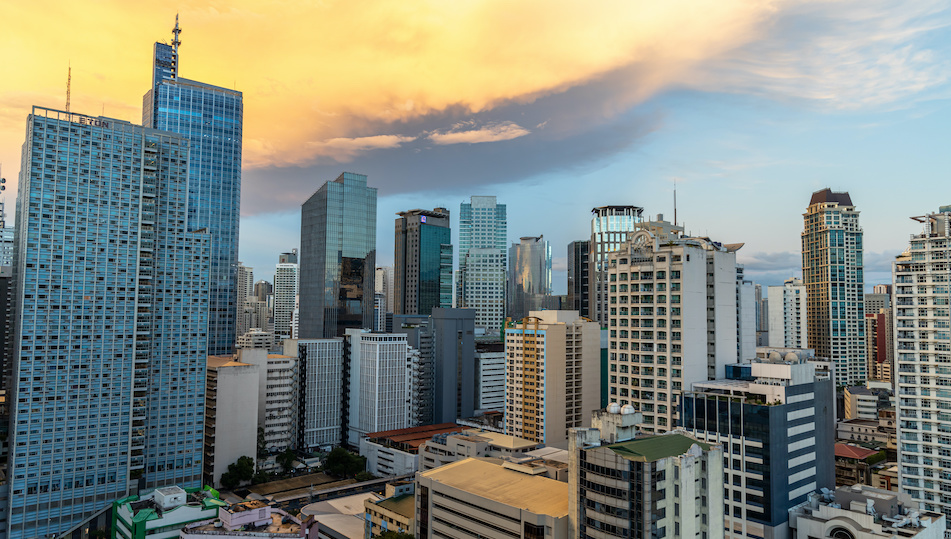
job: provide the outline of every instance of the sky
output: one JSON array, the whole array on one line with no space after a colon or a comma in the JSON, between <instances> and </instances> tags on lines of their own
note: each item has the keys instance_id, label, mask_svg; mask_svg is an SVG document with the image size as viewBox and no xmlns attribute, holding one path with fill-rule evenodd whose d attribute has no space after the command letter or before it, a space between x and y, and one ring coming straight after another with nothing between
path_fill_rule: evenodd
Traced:
<instances>
[{"instance_id":1,"label":"sky","mask_svg":"<svg viewBox=\"0 0 951 539\"><path fill-rule=\"evenodd\" d=\"M6 182L7 220L11 222L26 119L33 105L65 108L67 72L71 69L71 111L140 122L142 97L150 85L152 42L169 41L177 8L182 27L179 76L243 91L245 106L240 260L255 269L255 279L270 279L279 253L299 245L300 204L325 182L346 171L368 174L369 186L378 188L377 264L392 264L395 212L417 208L448 207L457 221L459 204L472 195L494 195L508 207L508 238L543 235L552 244L555 294L566 291L567 243L589 237L592 207L630 203L672 220L676 185L678 219L691 233L745 246L737 253L749 279L768 286L800 273L801 218L812 192L826 187L850 193L865 233L866 286L890 281L890 263L920 226L909 219L950 203L948 133L951 122L951 10L945 1L827 0L629 0L590 2L472 0L444 1L179 1L175 6L110 0L79 2L0 2L0 162Z\"/></svg>"}]
</instances>

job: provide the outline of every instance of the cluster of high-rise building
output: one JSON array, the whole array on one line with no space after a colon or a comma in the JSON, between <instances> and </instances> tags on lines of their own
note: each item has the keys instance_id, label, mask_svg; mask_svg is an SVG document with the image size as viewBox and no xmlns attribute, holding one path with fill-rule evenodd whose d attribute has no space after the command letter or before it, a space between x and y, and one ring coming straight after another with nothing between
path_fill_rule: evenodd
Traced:
<instances>
[{"instance_id":1,"label":"cluster of high-rise building","mask_svg":"<svg viewBox=\"0 0 951 539\"><path fill-rule=\"evenodd\" d=\"M951 248L951 205L914 219L924 226L893 264L893 282L865 293L862 228L850 195L826 189L814 192L803 216L802 275L764 289L747 279L736 255L743 245L690 234L682 226L628 204L593 208L589 236L568 245L567 296L554 295L551 245L542 234L508 242L507 206L492 196L473 196L458 208L458 243L452 243L452 211L444 207L400 211L394 223L393 267L378 266L377 191L363 174L344 172L301 203L301 245L278 255L272 282L254 280L254 269L238 261L243 102L241 92L179 77L179 26L171 43L154 45L152 83L143 100L142 124L34 106L27 120L15 226L7 227L0 204L0 305L3 411L8 422L0 496L0 537L77 536L109 520L108 509L134 513L178 495L217 500L217 494L197 491L204 485L218 486L230 463L249 455L260 469L272 469L280 451L317 452L340 446L373 451L372 470L419 472L399 522L421 537L672 537L788 539L825 526L823 538L937 537L951 508ZM842 459L868 459L867 453L835 447L841 431L853 441L891 440L897 495L867 489L834 491ZM389 503L368 504L367 529L382 528ZM840 387L847 420L836 427ZM427 438L416 444L398 444L420 433Z\"/></svg>"}]
</instances>

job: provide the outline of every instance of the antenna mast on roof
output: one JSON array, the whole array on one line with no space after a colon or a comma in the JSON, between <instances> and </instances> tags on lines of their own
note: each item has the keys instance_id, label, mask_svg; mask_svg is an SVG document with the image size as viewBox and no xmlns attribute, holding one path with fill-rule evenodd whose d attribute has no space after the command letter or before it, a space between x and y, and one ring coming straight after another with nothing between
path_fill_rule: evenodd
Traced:
<instances>
[{"instance_id":1,"label":"antenna mast on roof","mask_svg":"<svg viewBox=\"0 0 951 539\"><path fill-rule=\"evenodd\" d=\"M674 178L673 200L674 206L674 226L678 225L677 224L677 201L676 178Z\"/></svg>"},{"instance_id":2,"label":"antenna mast on roof","mask_svg":"<svg viewBox=\"0 0 951 539\"><path fill-rule=\"evenodd\" d=\"M70 110L70 97L71 75L71 61L68 68L67 94L66 92L66 105L65 109L68 114Z\"/></svg>"},{"instance_id":3,"label":"antenna mast on roof","mask_svg":"<svg viewBox=\"0 0 951 539\"><path fill-rule=\"evenodd\" d=\"M172 31L174 37L172 42L173 50L177 58L178 47L181 43L179 36L182 31L179 26L179 15L177 12L175 26Z\"/></svg>"}]
</instances>

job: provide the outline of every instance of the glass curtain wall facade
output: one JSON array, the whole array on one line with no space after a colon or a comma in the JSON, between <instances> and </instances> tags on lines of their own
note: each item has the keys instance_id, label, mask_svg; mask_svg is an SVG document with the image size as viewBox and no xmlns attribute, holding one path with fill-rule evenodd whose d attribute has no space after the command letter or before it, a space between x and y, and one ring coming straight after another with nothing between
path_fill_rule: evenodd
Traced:
<instances>
[{"instance_id":1,"label":"glass curtain wall facade","mask_svg":"<svg viewBox=\"0 0 951 539\"><path fill-rule=\"evenodd\" d=\"M859 213L855 208L848 193L837 193L824 189L813 194L804 217L804 230L802 234L802 256L803 278L806 289L808 347L814 349L818 357L829 358L835 361L839 384L862 384L868 378L865 351L863 233L858 223Z\"/></svg>"},{"instance_id":2,"label":"glass curtain wall facade","mask_svg":"<svg viewBox=\"0 0 951 539\"><path fill-rule=\"evenodd\" d=\"M207 339L210 235L190 231L187 221L189 143L184 137L106 118L96 118L36 107L28 120L17 202L15 347L19 350L14 375L8 484L10 491L8 536L30 538L62 533L135 489L173 484L200 487Z\"/></svg>"},{"instance_id":3,"label":"glass curtain wall facade","mask_svg":"<svg viewBox=\"0 0 951 539\"><path fill-rule=\"evenodd\" d=\"M476 326L483 328L489 333L499 332L502 327L505 306L507 223L506 205L498 204L496 196L472 196L470 202L460 204L459 261L456 289L456 308L476 308Z\"/></svg>"},{"instance_id":4,"label":"glass curtain wall facade","mask_svg":"<svg viewBox=\"0 0 951 539\"><path fill-rule=\"evenodd\" d=\"M429 315L434 308L450 308L452 304L452 248L449 210L441 207L430 211L416 209L398 213L399 218L395 220L395 231L394 304L391 309L394 314L412 314Z\"/></svg>"},{"instance_id":5,"label":"glass curtain wall facade","mask_svg":"<svg viewBox=\"0 0 951 539\"><path fill-rule=\"evenodd\" d=\"M607 280L607 264L609 253L619 250L642 221L643 208L632 206L604 206L592 208L591 232L589 262L590 266L589 277L589 317L601 324L602 329L608 326L608 304L609 298Z\"/></svg>"},{"instance_id":6,"label":"glass curtain wall facade","mask_svg":"<svg viewBox=\"0 0 951 539\"><path fill-rule=\"evenodd\" d=\"M206 229L212 240L209 334L209 355L225 355L233 352L236 330L237 274L241 180L243 117L243 97L241 92L178 77L177 37L173 45L155 43L153 61L153 85L143 98L143 126L183 134L190 142L188 210L188 226L190 230Z\"/></svg>"},{"instance_id":7,"label":"glass curtain wall facade","mask_svg":"<svg viewBox=\"0 0 951 539\"><path fill-rule=\"evenodd\" d=\"M579 311L581 317L590 318L589 299L589 261L590 241L586 240L570 242L568 248L568 304L567 309Z\"/></svg>"},{"instance_id":8,"label":"glass curtain wall facade","mask_svg":"<svg viewBox=\"0 0 951 539\"><path fill-rule=\"evenodd\" d=\"M522 237L519 244L512 244L509 250L509 269L506 316L515 319L520 319L528 315L529 311L536 311L550 307L552 290L551 273L552 260L550 244L540 237Z\"/></svg>"},{"instance_id":9,"label":"glass curtain wall facade","mask_svg":"<svg viewBox=\"0 0 951 539\"><path fill-rule=\"evenodd\" d=\"M299 337L306 339L331 338L344 335L347 328L373 328L375 275L377 189L367 187L367 176L346 172L333 181L326 183L302 205L300 268L300 316Z\"/></svg>"}]
</instances>

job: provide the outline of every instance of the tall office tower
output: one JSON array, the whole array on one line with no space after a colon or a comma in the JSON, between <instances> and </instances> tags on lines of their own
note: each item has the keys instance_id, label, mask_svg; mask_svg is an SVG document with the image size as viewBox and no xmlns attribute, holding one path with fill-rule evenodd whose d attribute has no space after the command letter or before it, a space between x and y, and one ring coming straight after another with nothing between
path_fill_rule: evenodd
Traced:
<instances>
[{"instance_id":1,"label":"tall office tower","mask_svg":"<svg viewBox=\"0 0 951 539\"><path fill-rule=\"evenodd\" d=\"M462 419L473 417L479 407L476 389L477 372L475 365L475 350L474 333L476 312L472 309L449 309L435 308L430 316L410 315L393 315L393 333L406 334L408 345L420 352L419 361L413 364L413 402L418 403L411 416L412 423L421 425L447 423Z\"/></svg>"},{"instance_id":2,"label":"tall office tower","mask_svg":"<svg viewBox=\"0 0 951 539\"><path fill-rule=\"evenodd\" d=\"M567 448L568 429L582 426L590 411L600 407L600 327L595 323L582 319L576 311L547 311L533 311L517 325L505 327L505 351L508 363L505 394L505 433L562 449Z\"/></svg>"},{"instance_id":3,"label":"tall office tower","mask_svg":"<svg viewBox=\"0 0 951 539\"><path fill-rule=\"evenodd\" d=\"M769 346L775 348L806 348L808 343L806 335L807 327L807 292L802 280L794 277L784 281L782 286L768 286L768 320Z\"/></svg>"},{"instance_id":4,"label":"tall office tower","mask_svg":"<svg viewBox=\"0 0 951 539\"><path fill-rule=\"evenodd\" d=\"M895 304L895 342L897 370L896 399L898 423L899 482L902 490L924 505L924 509L951 515L951 476L947 473L951 466L948 437L945 433L951 420L951 398L942 387L948 385L948 366L951 361L951 307L948 302L951 282L951 204L939 208L938 212L911 218L923 225L923 231L911 238L909 247L893 262L893 285Z\"/></svg>"},{"instance_id":5,"label":"tall office tower","mask_svg":"<svg viewBox=\"0 0 951 539\"><path fill-rule=\"evenodd\" d=\"M358 448L361 434L406 428L410 426L410 389L409 385L410 370L407 366L411 351L405 334L388 334L372 333L361 329L347 328L346 334L349 344L349 366L351 370L347 392L349 396L348 408L343 412L347 417L347 443Z\"/></svg>"},{"instance_id":6,"label":"tall office tower","mask_svg":"<svg viewBox=\"0 0 951 539\"><path fill-rule=\"evenodd\" d=\"M808 347L816 351L817 356L835 359L838 379L847 385L859 384L867 379L865 351L863 255L862 231L858 221L859 215L847 192L837 193L826 189L813 193L804 220L804 229L802 236L803 278L807 293L807 329Z\"/></svg>"},{"instance_id":7,"label":"tall office tower","mask_svg":"<svg viewBox=\"0 0 951 539\"><path fill-rule=\"evenodd\" d=\"M235 323L240 201L242 149L243 101L241 92L178 77L179 60L178 51L180 31L177 16L171 45L157 42L154 46L152 86L143 98L143 126L179 133L189 140L188 230L206 229L211 238L210 313L208 323L208 355L226 355L233 352L236 335Z\"/></svg>"},{"instance_id":8,"label":"tall office tower","mask_svg":"<svg viewBox=\"0 0 951 539\"><path fill-rule=\"evenodd\" d=\"M299 265L295 262L281 262L276 265L274 277L273 307L274 327L275 334L286 337L290 337L292 333L291 329L292 317L297 301L299 290ZM293 257L296 261L296 249ZM287 259L283 254L282 259Z\"/></svg>"},{"instance_id":9,"label":"tall office tower","mask_svg":"<svg viewBox=\"0 0 951 539\"><path fill-rule=\"evenodd\" d=\"M619 407L615 402L605 411L596 411L591 419L592 428L575 428L570 431L569 464L568 537L600 538L619 537L642 538L651 537L723 539L724 497L724 446L700 441L679 431L656 436L634 437L632 425L640 418L629 406Z\"/></svg>"},{"instance_id":10,"label":"tall office tower","mask_svg":"<svg viewBox=\"0 0 951 539\"><path fill-rule=\"evenodd\" d=\"M398 213L399 217L395 221L394 303L391 312L398 315L409 314L429 315L433 308L452 308L452 248L449 209L436 208L432 211L417 209Z\"/></svg>"},{"instance_id":11,"label":"tall office tower","mask_svg":"<svg viewBox=\"0 0 951 539\"><path fill-rule=\"evenodd\" d=\"M895 354L894 347L894 311L890 308L881 308L877 313L867 312L865 316L866 340L866 356L868 360L868 379L890 382L894 385Z\"/></svg>"},{"instance_id":12,"label":"tall office tower","mask_svg":"<svg viewBox=\"0 0 951 539\"><path fill-rule=\"evenodd\" d=\"M609 304L609 399L622 405L630 404L643 415L642 429L648 432L664 432L676 426L678 396L693 383L723 377L724 365L737 362L738 353L736 251L742 244L721 244L705 238L680 237L679 233L663 226L646 225L617 251L606 262Z\"/></svg>"},{"instance_id":13,"label":"tall office tower","mask_svg":"<svg viewBox=\"0 0 951 539\"><path fill-rule=\"evenodd\" d=\"M725 506L725 537L738 539L753 537L776 539L789 537L789 509L807 500L808 495L822 488L835 488L834 438L835 420L835 389L831 378L817 374L808 350L793 352L781 350L765 350L764 357L727 366L725 379L692 384L692 390L683 394L681 425L692 435L705 442L721 444L732 449L724 468Z\"/></svg>"},{"instance_id":14,"label":"tall office tower","mask_svg":"<svg viewBox=\"0 0 951 539\"><path fill-rule=\"evenodd\" d=\"M345 391L342 384L344 364L344 338L339 337L331 339L317 339L285 340L285 355L297 355L297 378L299 384L297 414L297 448L307 451L315 451L340 444L341 437L343 406Z\"/></svg>"},{"instance_id":15,"label":"tall office tower","mask_svg":"<svg viewBox=\"0 0 951 539\"><path fill-rule=\"evenodd\" d=\"M252 327L257 327L250 325L250 318L247 313L252 312L249 308L248 301L254 299L254 291L253 268L245 266L239 260L237 269L236 308L236 337L244 334Z\"/></svg>"},{"instance_id":16,"label":"tall office tower","mask_svg":"<svg viewBox=\"0 0 951 539\"><path fill-rule=\"evenodd\" d=\"M376 267L375 292L384 296L385 302L384 307L386 312L392 313L395 302L394 295L394 268L391 266Z\"/></svg>"},{"instance_id":17,"label":"tall office tower","mask_svg":"<svg viewBox=\"0 0 951 539\"><path fill-rule=\"evenodd\" d=\"M14 228L6 225L6 217L4 205L4 201L0 200L0 266L12 266L13 262L14 240Z\"/></svg>"},{"instance_id":18,"label":"tall office tower","mask_svg":"<svg viewBox=\"0 0 951 539\"><path fill-rule=\"evenodd\" d=\"M552 265L551 248L549 243L540 237L520 237L520 243L511 245L508 257L508 286L506 292L506 317L520 319L528 315L530 311L540 310L552 307L552 281L551 277Z\"/></svg>"},{"instance_id":19,"label":"tall office tower","mask_svg":"<svg viewBox=\"0 0 951 539\"><path fill-rule=\"evenodd\" d=\"M589 305L589 276L590 266L589 262L590 250L590 240L581 240L568 243L568 268L567 272L568 284L567 305L562 309L579 311L581 317L590 318Z\"/></svg>"},{"instance_id":20,"label":"tall office tower","mask_svg":"<svg viewBox=\"0 0 951 539\"><path fill-rule=\"evenodd\" d=\"M768 346L768 287L764 288L761 284L755 284L756 318L756 346Z\"/></svg>"},{"instance_id":21,"label":"tall office tower","mask_svg":"<svg viewBox=\"0 0 951 539\"><path fill-rule=\"evenodd\" d=\"M200 487L207 339L210 235L192 231L187 221L189 141L184 137L115 120L35 107L28 119L18 196L15 273L16 317L13 345L19 351L12 397L8 537L39 537L62 533L135 489L169 485Z\"/></svg>"},{"instance_id":22,"label":"tall office tower","mask_svg":"<svg viewBox=\"0 0 951 539\"><path fill-rule=\"evenodd\" d=\"M336 180L327 182L302 205L300 265L300 338L319 339L343 336L347 328L372 328L375 275L377 188L368 188L366 175L344 172Z\"/></svg>"},{"instance_id":23,"label":"tall office tower","mask_svg":"<svg viewBox=\"0 0 951 539\"><path fill-rule=\"evenodd\" d=\"M469 203L462 203L460 207L459 254L455 307L476 309L476 327L483 328L490 334L497 334L503 326L505 301L507 224L506 205L498 204L495 196L472 196Z\"/></svg>"},{"instance_id":24,"label":"tall office tower","mask_svg":"<svg viewBox=\"0 0 951 539\"><path fill-rule=\"evenodd\" d=\"M254 285L254 296L258 298L259 300L267 302L269 301L269 297L273 294L273 285L269 282L265 280L259 280Z\"/></svg>"},{"instance_id":25,"label":"tall office tower","mask_svg":"<svg viewBox=\"0 0 951 539\"><path fill-rule=\"evenodd\" d=\"M635 206L603 206L592 209L591 231L589 261L589 317L599 323L603 327L607 327L608 323L609 298L607 280L607 261L610 253L619 249L642 221L643 208Z\"/></svg>"},{"instance_id":26,"label":"tall office tower","mask_svg":"<svg viewBox=\"0 0 951 539\"><path fill-rule=\"evenodd\" d=\"M738 358L741 360L755 358L756 350L756 305L754 283L744 279L744 267L737 264L736 269L737 340Z\"/></svg>"}]
</instances>

